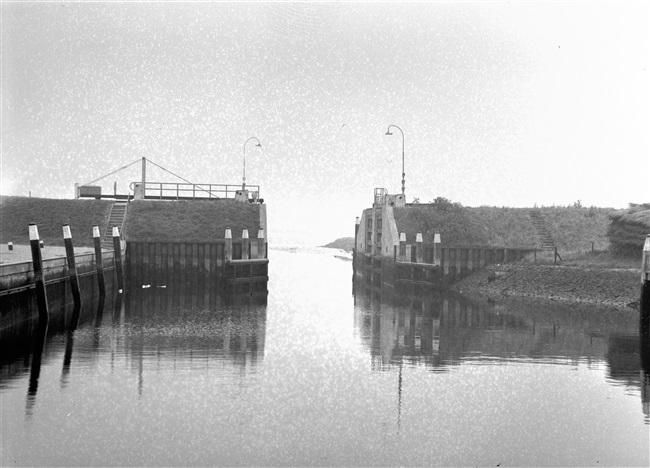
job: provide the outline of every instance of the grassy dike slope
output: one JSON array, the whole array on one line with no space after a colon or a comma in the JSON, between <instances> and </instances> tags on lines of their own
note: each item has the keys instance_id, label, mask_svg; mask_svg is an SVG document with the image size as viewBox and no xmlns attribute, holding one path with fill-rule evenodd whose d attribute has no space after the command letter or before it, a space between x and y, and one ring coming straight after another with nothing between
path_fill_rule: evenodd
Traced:
<instances>
[{"instance_id":1,"label":"grassy dike slope","mask_svg":"<svg viewBox=\"0 0 650 468\"><path fill-rule=\"evenodd\" d=\"M541 214L548 230L560 251L583 251L590 250L592 241L596 250L606 249L609 244L607 233L611 214L618 211L609 208L555 207L537 209L481 206L482 207L467 207L449 203L441 204L409 204L404 207L394 209L395 218L399 232L406 232L408 242L414 242L416 233L422 232L425 243L433 242L433 233L440 232L443 245L471 245L495 247L524 248L540 248L541 244L530 215L531 211L536 210Z\"/></svg>"},{"instance_id":2,"label":"grassy dike slope","mask_svg":"<svg viewBox=\"0 0 650 468\"><path fill-rule=\"evenodd\" d=\"M261 205L238 202L231 199L191 201L174 201L136 200L131 202L127 213L124 236L129 241L168 242L207 242L224 238L226 228L230 228L234 239L241 238L243 229L248 229L250 238L256 238L260 227L260 213Z\"/></svg>"},{"instance_id":3,"label":"grassy dike slope","mask_svg":"<svg viewBox=\"0 0 650 468\"><path fill-rule=\"evenodd\" d=\"M1 196L0 201L0 243L6 246L7 242L12 242L16 244L29 244L29 223L37 223L40 238L44 241L46 246L64 246L62 224L69 224L71 229L75 246L84 247L93 247L92 226L98 225L102 234L106 228L112 202L107 200L81 199L55 199L24 197L15 197Z\"/></svg>"},{"instance_id":4,"label":"grassy dike slope","mask_svg":"<svg viewBox=\"0 0 650 468\"><path fill-rule=\"evenodd\" d=\"M260 225L260 206L224 199L208 201L172 201L136 200L129 203L124 234L127 240L162 242L204 242L224 238L225 228L232 228L233 239L241 238L242 230L247 227L250 238L256 238ZM105 231L113 202L109 200L79 199L53 199L26 197L4 197L0 198L0 243L4 245L11 241L16 245L29 243L29 225L32 221L38 225L39 234L46 246L64 246L62 224L70 224L75 247L93 247L92 226L99 225L101 234Z\"/></svg>"}]
</instances>

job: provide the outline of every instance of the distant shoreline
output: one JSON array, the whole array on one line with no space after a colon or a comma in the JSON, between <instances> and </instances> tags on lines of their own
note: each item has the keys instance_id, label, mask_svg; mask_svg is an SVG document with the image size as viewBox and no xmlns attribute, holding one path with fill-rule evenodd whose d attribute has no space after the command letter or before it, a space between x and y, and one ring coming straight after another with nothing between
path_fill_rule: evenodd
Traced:
<instances>
[{"instance_id":1,"label":"distant shoreline","mask_svg":"<svg viewBox=\"0 0 650 468\"><path fill-rule=\"evenodd\" d=\"M343 238L339 238L334 241L324 245L318 247L333 248L340 249L347 252L351 253L354 249L354 237L345 237Z\"/></svg>"}]
</instances>

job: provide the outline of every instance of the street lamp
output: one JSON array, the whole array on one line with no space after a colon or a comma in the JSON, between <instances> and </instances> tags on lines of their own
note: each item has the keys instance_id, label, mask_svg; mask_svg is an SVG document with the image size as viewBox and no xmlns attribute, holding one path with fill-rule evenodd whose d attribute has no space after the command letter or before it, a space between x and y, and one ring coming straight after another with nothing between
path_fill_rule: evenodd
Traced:
<instances>
[{"instance_id":1,"label":"street lamp","mask_svg":"<svg viewBox=\"0 0 650 468\"><path fill-rule=\"evenodd\" d=\"M392 135L394 134L390 132L391 127L395 127L396 128L401 132L402 138L402 182L401 180L402 185L401 190L402 188L402 193L404 196L405 190L405 181L404 160L404 133L401 128L395 125L389 125L388 129L387 130L386 135Z\"/></svg>"},{"instance_id":2,"label":"street lamp","mask_svg":"<svg viewBox=\"0 0 650 468\"><path fill-rule=\"evenodd\" d=\"M242 190L245 190L246 181L245 172L245 166L246 146L249 141L254 139L258 143L254 146L260 147L262 146L259 140L255 137L249 137L244 144L243 155L243 177Z\"/></svg>"}]
</instances>

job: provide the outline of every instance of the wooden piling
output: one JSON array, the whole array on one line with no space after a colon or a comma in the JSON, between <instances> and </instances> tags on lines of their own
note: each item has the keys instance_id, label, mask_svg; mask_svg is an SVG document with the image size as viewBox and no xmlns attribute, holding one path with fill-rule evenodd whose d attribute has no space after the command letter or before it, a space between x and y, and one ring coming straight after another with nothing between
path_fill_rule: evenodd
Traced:
<instances>
[{"instance_id":1,"label":"wooden piling","mask_svg":"<svg viewBox=\"0 0 650 468\"><path fill-rule=\"evenodd\" d=\"M42 321L47 321L49 317L47 298L43 272L42 257L40 247L40 242L37 225L33 223L30 223L29 228L29 235L33 266L38 309L39 313L39 319Z\"/></svg>"},{"instance_id":2,"label":"wooden piling","mask_svg":"<svg viewBox=\"0 0 650 468\"><path fill-rule=\"evenodd\" d=\"M98 225L93 225L93 234L95 257L96 274L97 274L99 292L101 297L105 296L105 281L104 274L102 253L101 244L101 236Z\"/></svg>"},{"instance_id":3,"label":"wooden piling","mask_svg":"<svg viewBox=\"0 0 650 468\"><path fill-rule=\"evenodd\" d=\"M641 337L650 338L650 234L648 234L645 240L642 255L641 295L640 300L640 327Z\"/></svg>"},{"instance_id":4,"label":"wooden piling","mask_svg":"<svg viewBox=\"0 0 650 468\"><path fill-rule=\"evenodd\" d=\"M124 289L124 282L122 261L119 228L115 225L112 232L113 238L114 258L118 284L118 292L122 292Z\"/></svg>"},{"instance_id":5,"label":"wooden piling","mask_svg":"<svg viewBox=\"0 0 650 468\"><path fill-rule=\"evenodd\" d=\"M260 229L258 232L258 254L257 258L262 259L266 258L266 244L265 233L264 229Z\"/></svg>"},{"instance_id":6,"label":"wooden piling","mask_svg":"<svg viewBox=\"0 0 650 468\"><path fill-rule=\"evenodd\" d=\"M399 243L399 261L403 262L406 261L406 235L403 231L401 234L400 232Z\"/></svg>"},{"instance_id":7,"label":"wooden piling","mask_svg":"<svg viewBox=\"0 0 650 468\"><path fill-rule=\"evenodd\" d=\"M422 233L417 233L416 236L416 262L419 263L423 263L423 240Z\"/></svg>"},{"instance_id":8,"label":"wooden piling","mask_svg":"<svg viewBox=\"0 0 650 468\"><path fill-rule=\"evenodd\" d=\"M242 260L248 260L249 258L249 248L250 242L249 238L248 229L243 229L242 234Z\"/></svg>"},{"instance_id":9,"label":"wooden piling","mask_svg":"<svg viewBox=\"0 0 650 468\"><path fill-rule=\"evenodd\" d=\"M68 273L75 307L81 307L81 300L80 289L74 253L74 249L72 241L72 237L70 227L67 223L63 227L63 233L67 264L68 266Z\"/></svg>"},{"instance_id":10,"label":"wooden piling","mask_svg":"<svg viewBox=\"0 0 650 468\"><path fill-rule=\"evenodd\" d=\"M229 262L232 261L233 257L232 230L228 227L225 231L225 261Z\"/></svg>"}]
</instances>

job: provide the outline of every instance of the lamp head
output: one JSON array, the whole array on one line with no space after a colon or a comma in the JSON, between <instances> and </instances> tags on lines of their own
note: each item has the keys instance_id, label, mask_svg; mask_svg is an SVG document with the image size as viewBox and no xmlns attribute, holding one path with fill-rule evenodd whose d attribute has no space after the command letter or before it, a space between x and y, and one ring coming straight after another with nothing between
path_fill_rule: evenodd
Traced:
<instances>
[{"instance_id":1,"label":"lamp head","mask_svg":"<svg viewBox=\"0 0 650 468\"><path fill-rule=\"evenodd\" d=\"M261 143L257 143L256 146L258 147L262 147Z\"/></svg>"},{"instance_id":2,"label":"lamp head","mask_svg":"<svg viewBox=\"0 0 650 468\"><path fill-rule=\"evenodd\" d=\"M386 135L394 135L389 131L388 132L387 130Z\"/></svg>"}]
</instances>

